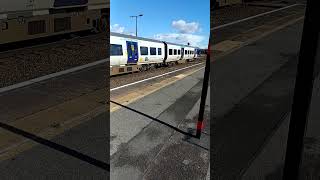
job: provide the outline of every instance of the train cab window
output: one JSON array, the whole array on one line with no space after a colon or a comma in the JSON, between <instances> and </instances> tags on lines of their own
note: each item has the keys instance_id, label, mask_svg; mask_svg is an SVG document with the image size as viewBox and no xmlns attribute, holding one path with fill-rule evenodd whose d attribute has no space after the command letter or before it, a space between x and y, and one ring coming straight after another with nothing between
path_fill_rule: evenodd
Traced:
<instances>
[{"instance_id":1,"label":"train cab window","mask_svg":"<svg viewBox=\"0 0 320 180\"><path fill-rule=\"evenodd\" d=\"M122 45L115 44L111 44L110 49L110 55L113 56L122 56L123 54Z\"/></svg>"},{"instance_id":2,"label":"train cab window","mask_svg":"<svg viewBox=\"0 0 320 180\"><path fill-rule=\"evenodd\" d=\"M177 51L178 50L174 49L174 55L177 55Z\"/></svg>"},{"instance_id":3,"label":"train cab window","mask_svg":"<svg viewBox=\"0 0 320 180\"><path fill-rule=\"evenodd\" d=\"M150 47L150 55L156 55L156 48L152 47Z\"/></svg>"},{"instance_id":4,"label":"train cab window","mask_svg":"<svg viewBox=\"0 0 320 180\"><path fill-rule=\"evenodd\" d=\"M180 55L180 50L178 50L178 55Z\"/></svg>"},{"instance_id":5,"label":"train cab window","mask_svg":"<svg viewBox=\"0 0 320 180\"><path fill-rule=\"evenodd\" d=\"M172 53L172 49L169 49L169 55L170 55L174 54Z\"/></svg>"},{"instance_id":6,"label":"train cab window","mask_svg":"<svg viewBox=\"0 0 320 180\"><path fill-rule=\"evenodd\" d=\"M142 45L140 48L140 54L143 55L148 55L148 47L144 47Z\"/></svg>"},{"instance_id":7,"label":"train cab window","mask_svg":"<svg viewBox=\"0 0 320 180\"><path fill-rule=\"evenodd\" d=\"M158 48L158 55L161 55L162 53L162 52L161 48Z\"/></svg>"}]
</instances>

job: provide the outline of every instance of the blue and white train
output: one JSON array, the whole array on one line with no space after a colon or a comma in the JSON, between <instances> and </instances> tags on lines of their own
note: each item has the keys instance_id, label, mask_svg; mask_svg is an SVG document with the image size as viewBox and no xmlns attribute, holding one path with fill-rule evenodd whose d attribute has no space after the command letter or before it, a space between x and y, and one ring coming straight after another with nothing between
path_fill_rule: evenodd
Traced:
<instances>
[{"instance_id":1,"label":"blue and white train","mask_svg":"<svg viewBox=\"0 0 320 180\"><path fill-rule=\"evenodd\" d=\"M110 74L113 75L121 74L130 72L141 71L146 70L152 67L167 65L194 59L198 58L200 54L200 48L184 45L171 43L157 40L138 37L116 33L110 32Z\"/></svg>"}]
</instances>

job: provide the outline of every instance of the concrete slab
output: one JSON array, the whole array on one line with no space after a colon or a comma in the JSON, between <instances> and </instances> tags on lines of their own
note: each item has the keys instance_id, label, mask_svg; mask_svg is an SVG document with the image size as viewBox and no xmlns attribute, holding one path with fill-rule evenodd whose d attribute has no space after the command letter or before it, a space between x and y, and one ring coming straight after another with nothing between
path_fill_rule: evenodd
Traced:
<instances>
[{"instance_id":1,"label":"concrete slab","mask_svg":"<svg viewBox=\"0 0 320 180\"><path fill-rule=\"evenodd\" d=\"M178 132L174 132L172 136L168 140L162 148L158 155L157 155L149 166L148 169L143 177L146 180L168 179L183 180L201 180L209 178L210 170L208 170L210 156L209 152L210 146L210 132L206 129L202 134L201 139L196 139L182 134ZM185 119L180 122L178 128L187 132L194 134L197 120L200 102L200 98L199 100L188 113ZM206 106L204 120L204 124L209 128L210 120L210 95L208 94L206 102Z\"/></svg>"},{"instance_id":2,"label":"concrete slab","mask_svg":"<svg viewBox=\"0 0 320 180\"><path fill-rule=\"evenodd\" d=\"M215 109L212 114L214 118L219 118L232 109L236 104L265 80L275 71L279 69L284 64L297 55L299 49L302 30L302 23L300 22L295 24L267 36L253 43L243 47L225 56L211 64L212 71L211 75L212 99L214 100L212 105Z\"/></svg>"},{"instance_id":3,"label":"concrete slab","mask_svg":"<svg viewBox=\"0 0 320 180\"><path fill-rule=\"evenodd\" d=\"M223 52L228 51L234 48L238 47L243 43L239 41L224 40L226 41L223 41L213 46L213 50L217 51L221 51Z\"/></svg>"},{"instance_id":4,"label":"concrete slab","mask_svg":"<svg viewBox=\"0 0 320 180\"><path fill-rule=\"evenodd\" d=\"M290 112L292 96L294 87L295 71L301 35L302 23L297 23L272 34L229 55L224 57L213 65L213 72L215 76L213 82L213 102L215 111L213 115L215 122L211 129L214 133L212 137L215 141L215 149L211 150L213 154L218 154L214 157L215 167L215 173L213 178L232 179L237 179L250 163L260 149L266 139L270 138L270 133L279 126L285 117L286 113ZM229 67L237 67L236 69Z\"/></svg>"},{"instance_id":5,"label":"concrete slab","mask_svg":"<svg viewBox=\"0 0 320 180\"><path fill-rule=\"evenodd\" d=\"M53 107L47 109L19 119L7 124L12 126L47 139L59 134L66 130L72 128L80 123L87 121L92 117L92 113L98 113L102 110L96 110L105 105L99 102L104 100L104 94L106 90L101 90L103 91L90 93L84 96L65 102ZM30 148L35 145L31 142L26 140L25 138L15 134L4 129L0 129L0 160L6 159L10 157L14 156L20 152ZM102 109L105 111L108 109L104 108Z\"/></svg>"},{"instance_id":6,"label":"concrete slab","mask_svg":"<svg viewBox=\"0 0 320 180\"><path fill-rule=\"evenodd\" d=\"M1 122L11 122L18 118L20 118L33 113L36 112L46 109L60 102L62 102L62 98L60 97L54 96L44 92L39 92L38 90L34 89L31 87L27 87L25 88L19 89L19 91L10 92L10 94L4 94L0 95L0 116Z\"/></svg>"},{"instance_id":7,"label":"concrete slab","mask_svg":"<svg viewBox=\"0 0 320 180\"><path fill-rule=\"evenodd\" d=\"M38 145L31 149L22 153L15 157L1 162L0 163L1 180L24 179L31 179L35 180L48 179L59 179L64 180L77 179L81 180L90 179L104 180L109 178L109 173L106 171L80 160L58 151L52 149L42 145ZM108 144L108 140L105 132L108 128L108 113L103 113L89 121L78 126L54 138L52 141L73 149L77 151L88 155L101 161L108 162L108 156L105 150L109 149Z\"/></svg>"},{"instance_id":8,"label":"concrete slab","mask_svg":"<svg viewBox=\"0 0 320 180\"><path fill-rule=\"evenodd\" d=\"M281 124L278 129L274 131L272 137L267 141L265 146L262 151L258 154L244 174L242 178L244 180L259 179L263 180L267 180L280 179L282 176L283 164L284 166L286 148L289 126L290 116L289 114ZM314 82L313 95L311 103L307 129L305 138L304 153L302 161L301 172L301 179L305 179L308 177L318 178L320 174L319 164L320 160L320 141L319 122L320 114L318 110L318 105L320 102L320 93L319 89L320 85L320 77L317 77Z\"/></svg>"},{"instance_id":9,"label":"concrete slab","mask_svg":"<svg viewBox=\"0 0 320 180\"><path fill-rule=\"evenodd\" d=\"M128 105L129 107L153 117L157 117L166 109L172 104L200 81L199 79L203 76L203 69L197 72L160 90L137 101ZM110 114L110 122L111 126L110 130L111 142L110 140L111 147L111 151L110 149L111 156L117 151L119 147L122 143L126 143L135 136L145 127L152 121L145 117L135 113L129 110L122 108Z\"/></svg>"},{"instance_id":10,"label":"concrete slab","mask_svg":"<svg viewBox=\"0 0 320 180\"><path fill-rule=\"evenodd\" d=\"M68 100L73 99L80 96L99 89L106 88L107 85L105 76L102 74L105 74L105 66L100 66L94 68L74 73L54 79L53 79L36 84L0 94L0 122L11 122L17 119L43 110ZM104 96L107 97L107 94Z\"/></svg>"},{"instance_id":11,"label":"concrete slab","mask_svg":"<svg viewBox=\"0 0 320 180\"><path fill-rule=\"evenodd\" d=\"M174 129L155 121L153 121L143 127L134 130L138 132L135 136L130 136L126 135L129 140L127 143L122 143L119 148L111 157L111 179L117 179L121 180L130 179L154 179L155 175L153 171L157 168L153 163L159 152L170 146L167 142L174 133ZM194 106L199 99L201 94L202 81L196 78L204 77L203 76L203 71L200 71L190 76L198 77L194 78L187 77L175 83L170 87L161 89L161 95L169 95L175 98L173 102L163 110L158 116L154 116L159 120L174 126L178 126L185 121L184 118L190 111L195 112ZM182 151L178 154L185 155L186 149L183 147L187 147L189 154L196 150L194 150L189 143L175 141L182 139L180 135L177 135L175 140L173 138L171 142L179 143L177 151ZM201 165L205 166L201 172L204 171L204 174L197 171L187 171L197 177L206 176L207 170L208 158L206 159L208 155L208 150L204 150L207 154L199 154L207 161L201 161ZM158 99L159 94L155 93L148 96L148 100L146 102L144 98L139 102L142 104L148 103L151 107L156 105L150 103L150 100ZM169 171L173 179L177 179L177 172ZM158 171L155 171L159 179L166 179L167 176L159 176ZM179 166L180 162L176 161L176 163L171 166ZM176 90L187 91L180 95L180 93ZM137 124L134 127L130 126L126 132L130 131L130 128L136 128ZM179 175L179 179L188 177ZM187 121L190 122L195 120L193 115L191 120ZM190 84L194 84L190 88L186 89ZM113 129L111 123L111 131L117 132ZM209 138L202 138L209 142ZM195 159L199 160L198 156L194 156ZM195 122L193 122L193 128L195 128ZM148 115L153 112L149 110L150 113L146 113ZM182 175L186 175L181 170ZM161 164L161 166L166 166L165 164ZM145 175L146 171L149 174ZM133 118L132 121L137 120ZM188 169L192 168L191 165Z\"/></svg>"}]
</instances>

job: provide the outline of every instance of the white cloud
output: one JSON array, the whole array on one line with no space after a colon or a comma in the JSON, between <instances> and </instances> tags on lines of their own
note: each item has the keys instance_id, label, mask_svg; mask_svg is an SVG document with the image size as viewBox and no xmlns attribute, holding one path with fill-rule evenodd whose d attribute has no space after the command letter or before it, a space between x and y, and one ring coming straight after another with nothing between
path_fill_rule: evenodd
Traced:
<instances>
[{"instance_id":1,"label":"white cloud","mask_svg":"<svg viewBox=\"0 0 320 180\"><path fill-rule=\"evenodd\" d=\"M126 29L118 24L115 24L110 26L110 31L113 32L120 33L124 33L124 29Z\"/></svg>"},{"instance_id":2,"label":"white cloud","mask_svg":"<svg viewBox=\"0 0 320 180\"><path fill-rule=\"evenodd\" d=\"M183 20L179 20L177 21L173 21L172 23L172 27L178 30L179 33L194 33L200 30L200 28L199 23L193 22L187 23L187 22Z\"/></svg>"},{"instance_id":3,"label":"white cloud","mask_svg":"<svg viewBox=\"0 0 320 180\"><path fill-rule=\"evenodd\" d=\"M131 35L132 36L136 36L136 34L132 32L124 32L124 34Z\"/></svg>"},{"instance_id":4,"label":"white cloud","mask_svg":"<svg viewBox=\"0 0 320 180\"><path fill-rule=\"evenodd\" d=\"M115 24L110 26L110 31L112 32L124 34L129 35L135 36L135 33L133 32L131 32L125 29L125 27L119 25L119 24Z\"/></svg>"},{"instance_id":5,"label":"white cloud","mask_svg":"<svg viewBox=\"0 0 320 180\"><path fill-rule=\"evenodd\" d=\"M169 33L168 33L166 34L158 34L154 36L154 38L160 40L169 42L174 43L183 44L187 45L187 43L190 43L191 46L196 46L202 48L207 48L208 45L207 38L203 36L190 34Z\"/></svg>"}]
</instances>

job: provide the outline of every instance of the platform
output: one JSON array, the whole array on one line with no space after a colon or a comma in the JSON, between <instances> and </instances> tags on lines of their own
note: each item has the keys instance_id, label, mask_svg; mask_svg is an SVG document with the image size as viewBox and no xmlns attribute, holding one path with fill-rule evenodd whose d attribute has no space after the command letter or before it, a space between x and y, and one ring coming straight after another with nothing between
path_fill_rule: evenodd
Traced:
<instances>
[{"instance_id":1,"label":"platform","mask_svg":"<svg viewBox=\"0 0 320 180\"><path fill-rule=\"evenodd\" d=\"M176 76L184 77L174 82L163 87L158 90L110 113L111 152L110 150L111 159L110 163L111 167L111 171L110 178L114 180L133 180L148 179L152 180L173 178L174 179L201 179L205 178L208 172L209 158L209 137L210 133L209 118L210 105L209 100L210 96L207 97L205 119L205 128L200 140L188 136L187 133L195 135L196 124L203 81L204 68L189 75L180 74ZM147 85L143 85L144 89L148 89L148 86L157 83L153 82ZM178 131L172 127L178 128L181 132Z\"/></svg>"},{"instance_id":2,"label":"platform","mask_svg":"<svg viewBox=\"0 0 320 180\"><path fill-rule=\"evenodd\" d=\"M257 179L281 179L281 175L286 145L287 128L289 116L291 109L292 99L296 74L297 63L301 39L303 23L303 18L295 23L282 28L260 39L239 48L225 55L212 64L213 80L211 95L212 99L212 106L214 107L211 130L213 135L211 137L215 143L210 152L215 155L212 161L215 163L213 178L222 179ZM308 132L306 138L306 151L302 168L303 174L311 173L312 168L316 167L317 159L319 163L319 133L315 129L319 115L315 109L318 102L318 85L315 85Z\"/></svg>"},{"instance_id":3,"label":"platform","mask_svg":"<svg viewBox=\"0 0 320 180\"><path fill-rule=\"evenodd\" d=\"M33 138L45 138L50 146L38 143L6 129L0 128L0 165L1 179L84 179L88 178L101 179L105 179L108 174L107 171L58 150L56 146L51 143L55 143L103 162L108 162L106 150L110 147L105 142L109 141L105 134L109 125L108 120L109 116L107 112L106 101L108 94L106 84L106 65L104 64L58 77L6 92L0 94L0 120L1 126L6 125L14 127L32 134Z\"/></svg>"}]
</instances>

